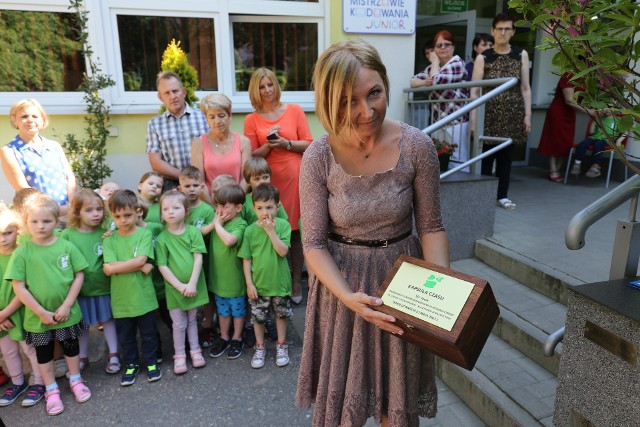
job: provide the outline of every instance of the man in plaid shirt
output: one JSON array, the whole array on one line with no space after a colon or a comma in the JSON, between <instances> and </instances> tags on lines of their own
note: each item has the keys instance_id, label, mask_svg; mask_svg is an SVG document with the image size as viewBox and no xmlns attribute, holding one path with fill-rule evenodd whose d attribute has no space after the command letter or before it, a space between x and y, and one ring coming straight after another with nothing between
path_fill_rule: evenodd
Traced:
<instances>
[{"instance_id":1,"label":"man in plaid shirt","mask_svg":"<svg viewBox=\"0 0 640 427\"><path fill-rule=\"evenodd\" d=\"M147 127L146 150L152 170L164 176L164 192L177 187L180 170L187 166L191 165L191 143L193 139L207 133L209 129L204 114L199 110L191 107L185 102L186 92L178 75L170 70L159 73L157 79L158 97L166 107L166 111L150 120Z\"/></svg>"}]
</instances>

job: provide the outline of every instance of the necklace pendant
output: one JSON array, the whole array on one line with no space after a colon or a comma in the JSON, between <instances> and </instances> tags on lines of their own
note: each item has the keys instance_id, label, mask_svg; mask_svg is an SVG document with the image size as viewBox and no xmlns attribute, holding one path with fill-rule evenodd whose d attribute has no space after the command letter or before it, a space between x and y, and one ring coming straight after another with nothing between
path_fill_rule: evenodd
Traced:
<instances>
[{"instance_id":1,"label":"necklace pendant","mask_svg":"<svg viewBox=\"0 0 640 427\"><path fill-rule=\"evenodd\" d=\"M369 158L369 153L365 153L367 154L364 154L364 158L367 159Z\"/></svg>"}]
</instances>

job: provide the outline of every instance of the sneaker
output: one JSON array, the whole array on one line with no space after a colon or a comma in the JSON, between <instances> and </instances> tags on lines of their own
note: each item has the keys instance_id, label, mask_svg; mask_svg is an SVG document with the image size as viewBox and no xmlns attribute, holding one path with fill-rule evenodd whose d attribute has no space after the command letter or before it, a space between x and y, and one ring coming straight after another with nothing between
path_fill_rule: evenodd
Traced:
<instances>
[{"instance_id":1,"label":"sneaker","mask_svg":"<svg viewBox=\"0 0 640 427\"><path fill-rule=\"evenodd\" d=\"M134 384L136 380L136 377L139 371L139 365L135 364L130 364L125 366L125 372L122 377L121 382L121 386L128 386Z\"/></svg>"},{"instance_id":2,"label":"sneaker","mask_svg":"<svg viewBox=\"0 0 640 427\"><path fill-rule=\"evenodd\" d=\"M586 173L586 176L589 178L596 178L600 176L601 174L601 166L593 164L590 168Z\"/></svg>"},{"instance_id":3,"label":"sneaker","mask_svg":"<svg viewBox=\"0 0 640 427\"><path fill-rule=\"evenodd\" d=\"M236 359L240 357L242 353L244 345L242 340L231 340L230 344L229 349L226 355L227 359Z\"/></svg>"},{"instance_id":4,"label":"sneaker","mask_svg":"<svg viewBox=\"0 0 640 427\"><path fill-rule=\"evenodd\" d=\"M215 334L213 328L206 328L201 331L199 335L199 341L201 348L208 348L212 346L215 340Z\"/></svg>"},{"instance_id":5,"label":"sneaker","mask_svg":"<svg viewBox=\"0 0 640 427\"><path fill-rule=\"evenodd\" d=\"M272 319L268 319L265 324L265 337L271 341L277 341L278 338L277 333L277 329L276 324Z\"/></svg>"},{"instance_id":6,"label":"sneaker","mask_svg":"<svg viewBox=\"0 0 640 427\"><path fill-rule=\"evenodd\" d=\"M64 406L60 398L60 391L58 387L53 389L45 392L46 407L46 411L48 415L52 416L60 414L64 411Z\"/></svg>"},{"instance_id":7,"label":"sneaker","mask_svg":"<svg viewBox=\"0 0 640 427\"><path fill-rule=\"evenodd\" d=\"M572 167L570 171L570 174L575 175L577 176L581 174L581 162L575 162Z\"/></svg>"},{"instance_id":8,"label":"sneaker","mask_svg":"<svg viewBox=\"0 0 640 427\"><path fill-rule=\"evenodd\" d=\"M70 381L70 386L71 390L74 395L75 399L78 403L82 403L88 401L91 397L91 392L89 388L85 385L83 379L82 378Z\"/></svg>"},{"instance_id":9,"label":"sneaker","mask_svg":"<svg viewBox=\"0 0 640 427\"><path fill-rule=\"evenodd\" d=\"M251 361L251 367L255 369L258 369L263 367L265 363L266 354L266 350L264 347L260 347L256 346L255 351L253 357Z\"/></svg>"},{"instance_id":10,"label":"sneaker","mask_svg":"<svg viewBox=\"0 0 640 427\"><path fill-rule=\"evenodd\" d=\"M55 375L55 378L60 378L65 376L68 372L66 362L64 358L53 361L55 362L54 363Z\"/></svg>"},{"instance_id":11,"label":"sneaker","mask_svg":"<svg viewBox=\"0 0 640 427\"><path fill-rule=\"evenodd\" d=\"M27 390L29 386L26 380L23 384L19 385L13 385L8 388L7 389L2 397L0 397L0 407L7 406L11 404L22 394Z\"/></svg>"},{"instance_id":12,"label":"sneaker","mask_svg":"<svg viewBox=\"0 0 640 427\"><path fill-rule=\"evenodd\" d=\"M506 198L502 198L502 199L497 200L497 205L507 210L515 210L516 206L510 199Z\"/></svg>"},{"instance_id":13,"label":"sneaker","mask_svg":"<svg viewBox=\"0 0 640 427\"><path fill-rule=\"evenodd\" d=\"M162 376L162 371L156 366L158 365L150 365L147 367L148 371L148 382L154 382L160 380Z\"/></svg>"},{"instance_id":14,"label":"sneaker","mask_svg":"<svg viewBox=\"0 0 640 427\"><path fill-rule=\"evenodd\" d=\"M215 358L222 356L228 348L229 346L229 340L225 340L221 338L217 339L217 341L216 339L211 347L211 350L209 354L210 357Z\"/></svg>"},{"instance_id":15,"label":"sneaker","mask_svg":"<svg viewBox=\"0 0 640 427\"><path fill-rule=\"evenodd\" d=\"M2 386L6 384L10 381L10 379L6 374L0 366L0 386Z\"/></svg>"},{"instance_id":16,"label":"sneaker","mask_svg":"<svg viewBox=\"0 0 640 427\"><path fill-rule=\"evenodd\" d=\"M244 327L243 334L243 339L245 346L249 347L253 347L256 343L255 334L254 330L253 325L249 324Z\"/></svg>"},{"instance_id":17,"label":"sneaker","mask_svg":"<svg viewBox=\"0 0 640 427\"><path fill-rule=\"evenodd\" d=\"M22 402L20 406L27 407L33 406L36 404L43 398L46 390L44 385L35 384L29 387L25 397Z\"/></svg>"},{"instance_id":18,"label":"sneaker","mask_svg":"<svg viewBox=\"0 0 640 427\"><path fill-rule=\"evenodd\" d=\"M288 345L286 344L277 344L276 347L276 364L278 367L282 367L288 365L290 361L288 354Z\"/></svg>"}]
</instances>

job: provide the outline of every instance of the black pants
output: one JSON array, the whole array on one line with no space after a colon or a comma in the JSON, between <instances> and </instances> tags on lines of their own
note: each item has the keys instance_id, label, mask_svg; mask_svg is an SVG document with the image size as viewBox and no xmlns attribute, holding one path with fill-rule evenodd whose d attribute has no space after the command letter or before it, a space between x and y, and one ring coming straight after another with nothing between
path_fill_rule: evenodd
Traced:
<instances>
[{"instance_id":1,"label":"black pants","mask_svg":"<svg viewBox=\"0 0 640 427\"><path fill-rule=\"evenodd\" d=\"M496 153L486 158L481 161L481 175L492 176L494 159L496 163L496 176L499 180L498 183L497 200L507 197L509 186L512 161L511 156L513 145L509 145ZM496 146L495 145L483 144L483 153Z\"/></svg>"},{"instance_id":2,"label":"black pants","mask_svg":"<svg viewBox=\"0 0 640 427\"><path fill-rule=\"evenodd\" d=\"M150 312L140 316L125 318L116 318L116 328L119 341L121 345L124 364L139 364L137 339L136 334L139 330L141 338L141 346L144 360L148 366L157 364L157 356L156 354L158 346L156 320L154 311Z\"/></svg>"}]
</instances>

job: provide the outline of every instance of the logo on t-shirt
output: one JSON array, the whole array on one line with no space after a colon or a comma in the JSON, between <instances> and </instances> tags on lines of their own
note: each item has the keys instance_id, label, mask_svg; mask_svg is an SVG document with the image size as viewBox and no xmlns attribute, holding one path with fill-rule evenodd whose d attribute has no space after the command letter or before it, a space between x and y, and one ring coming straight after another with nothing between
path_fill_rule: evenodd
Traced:
<instances>
[{"instance_id":1,"label":"logo on t-shirt","mask_svg":"<svg viewBox=\"0 0 640 427\"><path fill-rule=\"evenodd\" d=\"M58 267L63 270L67 270L71 267L70 262L70 255L65 253L60 255L57 260Z\"/></svg>"},{"instance_id":2,"label":"logo on t-shirt","mask_svg":"<svg viewBox=\"0 0 640 427\"><path fill-rule=\"evenodd\" d=\"M199 218L195 221L194 225L196 228L201 229L203 227L204 223L204 218Z\"/></svg>"},{"instance_id":3,"label":"logo on t-shirt","mask_svg":"<svg viewBox=\"0 0 640 427\"><path fill-rule=\"evenodd\" d=\"M102 256L103 252L103 246L101 242L97 242L94 247L94 251L97 256Z\"/></svg>"}]
</instances>

